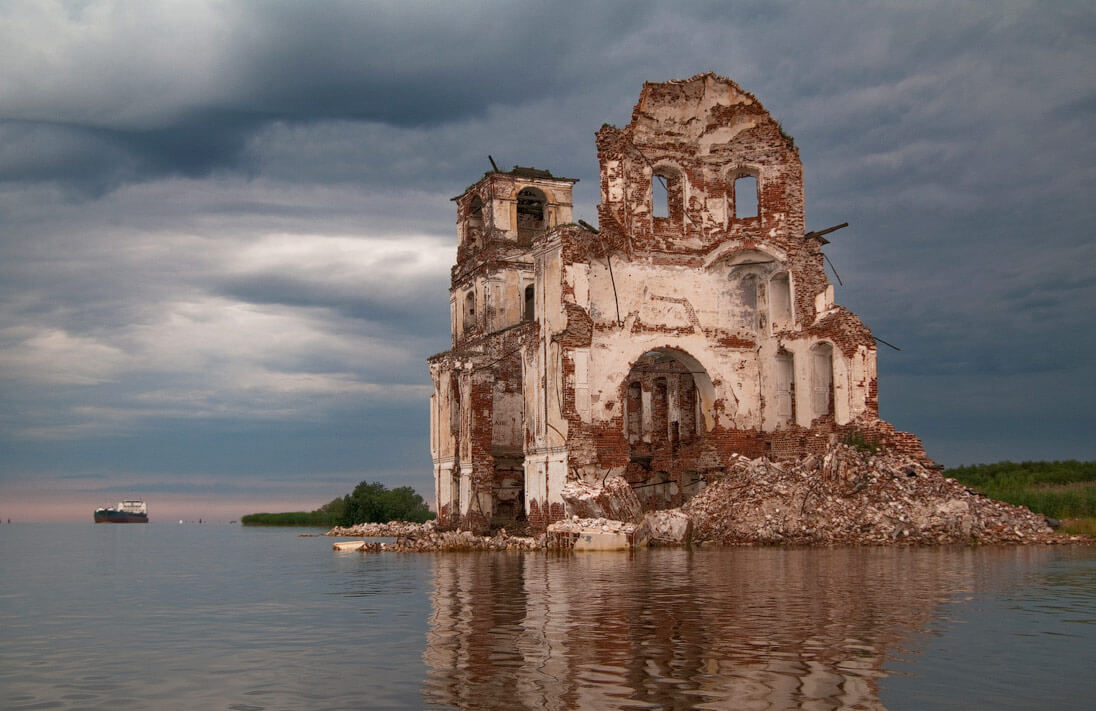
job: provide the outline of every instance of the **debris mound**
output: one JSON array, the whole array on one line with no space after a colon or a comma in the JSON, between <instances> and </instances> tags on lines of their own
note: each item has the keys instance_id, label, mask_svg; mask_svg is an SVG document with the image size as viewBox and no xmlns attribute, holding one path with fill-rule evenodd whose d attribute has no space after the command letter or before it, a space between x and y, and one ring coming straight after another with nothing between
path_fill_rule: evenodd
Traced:
<instances>
[{"instance_id":1,"label":"debris mound","mask_svg":"<svg viewBox=\"0 0 1096 711\"><path fill-rule=\"evenodd\" d=\"M728 463L725 476L713 481L681 508L693 522L693 540L729 544L864 544L1049 543L1058 541L1044 516L986 497L909 456L891 453L872 454L835 442L822 453L787 462L740 457Z\"/></svg>"}]
</instances>

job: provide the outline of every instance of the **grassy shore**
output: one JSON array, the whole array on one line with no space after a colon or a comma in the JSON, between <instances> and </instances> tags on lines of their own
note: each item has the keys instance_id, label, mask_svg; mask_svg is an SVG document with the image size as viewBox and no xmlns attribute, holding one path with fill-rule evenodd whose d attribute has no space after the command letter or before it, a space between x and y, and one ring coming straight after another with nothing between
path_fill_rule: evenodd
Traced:
<instances>
[{"instance_id":1,"label":"grassy shore","mask_svg":"<svg viewBox=\"0 0 1096 711\"><path fill-rule=\"evenodd\" d=\"M1034 511L1062 521L1062 531L1068 533L1096 535L1096 462L1068 461L1014 463L1007 461L997 463L957 467L947 470L946 474L992 498L1027 507Z\"/></svg>"}]
</instances>

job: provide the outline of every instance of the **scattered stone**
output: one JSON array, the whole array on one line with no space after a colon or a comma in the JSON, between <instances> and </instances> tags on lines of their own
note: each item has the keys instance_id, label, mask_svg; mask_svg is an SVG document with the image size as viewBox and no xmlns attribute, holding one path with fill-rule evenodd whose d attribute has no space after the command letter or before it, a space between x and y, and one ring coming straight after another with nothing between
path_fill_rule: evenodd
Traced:
<instances>
[{"instance_id":1,"label":"scattered stone","mask_svg":"<svg viewBox=\"0 0 1096 711\"><path fill-rule=\"evenodd\" d=\"M396 542L351 541L334 543L335 550L392 551L567 550L633 548L649 545L766 544L918 545L969 543L1092 543L1088 537L1054 534L1055 520L987 497L932 469L914 457L891 453L871 454L843 444L831 443L825 451L796 460L775 462L765 459L736 458L726 464L724 475L715 478L681 508L648 512L644 515L630 486L622 477L608 477L602 486L568 481L564 495L570 517L549 525L547 531L535 537L512 536L503 528L492 536L479 536L467 531L438 531L433 520L424 524L393 522L331 529L326 535L358 538L390 537Z\"/></svg>"}]
</instances>

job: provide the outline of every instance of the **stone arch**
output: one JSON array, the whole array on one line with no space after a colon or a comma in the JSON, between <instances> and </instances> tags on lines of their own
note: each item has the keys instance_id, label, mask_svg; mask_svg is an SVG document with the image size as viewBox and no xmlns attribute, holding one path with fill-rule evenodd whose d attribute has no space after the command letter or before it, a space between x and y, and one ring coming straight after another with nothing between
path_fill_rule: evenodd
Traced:
<instances>
[{"instance_id":1,"label":"stone arch","mask_svg":"<svg viewBox=\"0 0 1096 711\"><path fill-rule=\"evenodd\" d=\"M644 350L630 364L622 387L625 404L624 433L628 446L628 460L625 476L645 509L650 510L679 506L697 490L697 466L705 447L703 440L710 427L698 427L698 420L710 418L710 413L702 413L704 400L710 405L714 398L712 380L697 359L684 351L669 346Z\"/></svg>"},{"instance_id":2,"label":"stone arch","mask_svg":"<svg viewBox=\"0 0 1096 711\"><path fill-rule=\"evenodd\" d=\"M715 427L714 405L717 398L715 388L708 370L696 357L685 351L671 346L663 346L652 348L645 348L628 359L628 370L625 377L625 387L629 386L632 381L629 377L639 361L649 354L656 353L671 357L684 366L692 377L695 385L696 405L705 426L700 426L699 419L695 428L699 436Z\"/></svg>"}]
</instances>

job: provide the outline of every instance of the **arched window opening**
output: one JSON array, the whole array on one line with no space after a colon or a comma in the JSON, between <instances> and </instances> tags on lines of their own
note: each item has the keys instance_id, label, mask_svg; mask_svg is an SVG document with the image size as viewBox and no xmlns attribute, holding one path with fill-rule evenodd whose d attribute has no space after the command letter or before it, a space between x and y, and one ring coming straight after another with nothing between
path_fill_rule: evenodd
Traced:
<instances>
[{"instance_id":1,"label":"arched window opening","mask_svg":"<svg viewBox=\"0 0 1096 711\"><path fill-rule=\"evenodd\" d=\"M642 389L639 382L633 382L628 385L627 408L627 434L630 443L638 442L642 434L642 421L643 417L642 408Z\"/></svg>"},{"instance_id":2,"label":"arched window opening","mask_svg":"<svg viewBox=\"0 0 1096 711\"><path fill-rule=\"evenodd\" d=\"M793 315L790 274L786 272L781 272L776 274L771 278L769 288L769 297L772 327L774 331L786 329L793 327Z\"/></svg>"},{"instance_id":3,"label":"arched window opening","mask_svg":"<svg viewBox=\"0 0 1096 711\"><path fill-rule=\"evenodd\" d=\"M463 230L464 238L463 244L466 250L474 251L482 245L483 215L483 202L478 195L473 197L469 204L468 211Z\"/></svg>"},{"instance_id":4,"label":"arched window opening","mask_svg":"<svg viewBox=\"0 0 1096 711\"><path fill-rule=\"evenodd\" d=\"M833 362L833 347L827 343L818 343L811 350L812 396L811 400L812 412L812 418L834 413Z\"/></svg>"},{"instance_id":5,"label":"arched window opening","mask_svg":"<svg viewBox=\"0 0 1096 711\"><path fill-rule=\"evenodd\" d=\"M460 399L460 389L458 379L455 373L450 376L449 411L449 425L450 433L454 438L459 448L459 440L461 416Z\"/></svg>"},{"instance_id":6,"label":"arched window opening","mask_svg":"<svg viewBox=\"0 0 1096 711\"><path fill-rule=\"evenodd\" d=\"M777 425L784 425L793 423L795 418L795 393L794 356L785 350L781 349L776 356L775 373L775 401Z\"/></svg>"},{"instance_id":7,"label":"arched window opening","mask_svg":"<svg viewBox=\"0 0 1096 711\"><path fill-rule=\"evenodd\" d=\"M754 218L759 216L758 180L754 175L740 175L734 181L733 189L734 211L734 218L739 219Z\"/></svg>"},{"instance_id":8,"label":"arched window opening","mask_svg":"<svg viewBox=\"0 0 1096 711\"><path fill-rule=\"evenodd\" d=\"M668 218L670 215L668 186L665 177L657 173L652 176L651 184L652 202L652 216L656 218Z\"/></svg>"},{"instance_id":9,"label":"arched window opening","mask_svg":"<svg viewBox=\"0 0 1096 711\"><path fill-rule=\"evenodd\" d=\"M531 284L526 286L524 292L524 303L523 320L528 321L534 321L535 295L535 286Z\"/></svg>"},{"instance_id":10,"label":"arched window opening","mask_svg":"<svg viewBox=\"0 0 1096 711\"><path fill-rule=\"evenodd\" d=\"M475 295L474 291L470 291L465 295L464 316L464 329L465 333L469 333L475 330L476 322L475 318L476 314L475 303Z\"/></svg>"},{"instance_id":11,"label":"arched window opening","mask_svg":"<svg viewBox=\"0 0 1096 711\"><path fill-rule=\"evenodd\" d=\"M469 204L467 222L468 226L472 228L482 228L483 224L483 201L478 195L473 197Z\"/></svg>"},{"instance_id":12,"label":"arched window opening","mask_svg":"<svg viewBox=\"0 0 1096 711\"><path fill-rule=\"evenodd\" d=\"M535 188L527 187L518 192L517 199L517 215L519 231L525 230L540 231L546 229L546 214L547 200L543 192Z\"/></svg>"}]
</instances>

